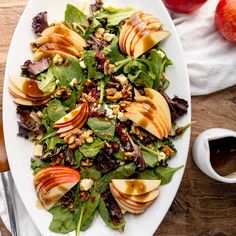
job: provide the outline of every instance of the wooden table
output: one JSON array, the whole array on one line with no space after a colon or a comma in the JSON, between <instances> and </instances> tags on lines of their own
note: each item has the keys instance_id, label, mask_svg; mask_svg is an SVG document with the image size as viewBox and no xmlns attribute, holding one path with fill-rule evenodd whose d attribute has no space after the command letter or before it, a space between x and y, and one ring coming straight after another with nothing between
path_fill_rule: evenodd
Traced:
<instances>
[{"instance_id":1,"label":"wooden table","mask_svg":"<svg viewBox=\"0 0 236 236\"><path fill-rule=\"evenodd\" d=\"M193 162L191 151L192 144L198 134L206 129L214 127L221 127L236 130L236 86L210 95L192 98L192 120L197 121L192 127L191 143L189 155L185 173L180 188L174 201L169 211L154 235L173 236L181 235L186 236L217 236L236 235L236 184L226 184L215 181L209 178L200 171ZM2 91L2 86L3 76L8 49L13 32L21 14L28 0L0 0L0 27L1 31L0 36L0 86ZM0 220L0 229L3 230L3 225ZM5 230L3 234L5 236L10 235ZM2 102L2 98L0 98L0 103Z\"/></svg>"}]
</instances>

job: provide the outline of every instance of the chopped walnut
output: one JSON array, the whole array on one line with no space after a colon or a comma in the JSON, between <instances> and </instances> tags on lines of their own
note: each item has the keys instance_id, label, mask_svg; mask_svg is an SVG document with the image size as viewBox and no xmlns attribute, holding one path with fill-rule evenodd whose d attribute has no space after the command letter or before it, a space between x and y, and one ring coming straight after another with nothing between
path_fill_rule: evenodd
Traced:
<instances>
[{"instance_id":1,"label":"chopped walnut","mask_svg":"<svg viewBox=\"0 0 236 236\"><path fill-rule=\"evenodd\" d=\"M69 89L65 86L63 86L57 90L54 95L56 98L65 99L69 98L71 96L71 92L70 89Z\"/></svg>"},{"instance_id":2,"label":"chopped walnut","mask_svg":"<svg viewBox=\"0 0 236 236\"><path fill-rule=\"evenodd\" d=\"M116 66L115 65L110 63L109 60L106 60L104 64L104 73L105 75L109 75L115 72Z\"/></svg>"},{"instance_id":3,"label":"chopped walnut","mask_svg":"<svg viewBox=\"0 0 236 236\"><path fill-rule=\"evenodd\" d=\"M93 160L89 158L85 158L87 159L82 159L82 161L80 163L82 167L89 167L93 165Z\"/></svg>"},{"instance_id":4,"label":"chopped walnut","mask_svg":"<svg viewBox=\"0 0 236 236\"><path fill-rule=\"evenodd\" d=\"M83 144L85 141L89 143L92 143L93 141L93 137L91 136L93 133L93 131L91 130L87 130L81 131L80 129L76 129L76 130L69 132L64 138L64 142L68 144L70 150L71 149L75 149L79 146Z\"/></svg>"},{"instance_id":5,"label":"chopped walnut","mask_svg":"<svg viewBox=\"0 0 236 236\"><path fill-rule=\"evenodd\" d=\"M135 157L135 151L131 152L125 152L124 154L125 160L133 160L133 157Z\"/></svg>"},{"instance_id":6,"label":"chopped walnut","mask_svg":"<svg viewBox=\"0 0 236 236\"><path fill-rule=\"evenodd\" d=\"M112 107L114 115L118 115L120 110L120 106L118 105L113 105Z\"/></svg>"},{"instance_id":7,"label":"chopped walnut","mask_svg":"<svg viewBox=\"0 0 236 236\"><path fill-rule=\"evenodd\" d=\"M124 85L121 91L117 91L117 89L115 88L107 88L106 91L106 98L111 101L114 102L115 102L120 99L122 98L128 100L132 100L132 94L133 96L132 90L133 88L131 84L127 84L125 85Z\"/></svg>"},{"instance_id":8,"label":"chopped walnut","mask_svg":"<svg viewBox=\"0 0 236 236\"><path fill-rule=\"evenodd\" d=\"M176 152L169 147L168 145L164 145L163 149L162 150L166 155L172 157L176 155Z\"/></svg>"},{"instance_id":9,"label":"chopped walnut","mask_svg":"<svg viewBox=\"0 0 236 236\"><path fill-rule=\"evenodd\" d=\"M134 135L138 135L137 136L141 141L143 138L143 132L136 126L132 125L131 128L131 133L136 134Z\"/></svg>"},{"instance_id":10,"label":"chopped walnut","mask_svg":"<svg viewBox=\"0 0 236 236\"><path fill-rule=\"evenodd\" d=\"M90 192L88 191L80 191L79 195L80 193L80 197L81 201L85 201L90 198Z\"/></svg>"},{"instance_id":11,"label":"chopped walnut","mask_svg":"<svg viewBox=\"0 0 236 236\"><path fill-rule=\"evenodd\" d=\"M38 50L39 46L39 45L34 42L33 41L30 45L32 52L36 52Z\"/></svg>"},{"instance_id":12,"label":"chopped walnut","mask_svg":"<svg viewBox=\"0 0 236 236\"><path fill-rule=\"evenodd\" d=\"M80 100L80 101L85 102L93 103L96 102L96 98L92 96L92 93L90 92L88 93L90 94L82 93Z\"/></svg>"}]
</instances>

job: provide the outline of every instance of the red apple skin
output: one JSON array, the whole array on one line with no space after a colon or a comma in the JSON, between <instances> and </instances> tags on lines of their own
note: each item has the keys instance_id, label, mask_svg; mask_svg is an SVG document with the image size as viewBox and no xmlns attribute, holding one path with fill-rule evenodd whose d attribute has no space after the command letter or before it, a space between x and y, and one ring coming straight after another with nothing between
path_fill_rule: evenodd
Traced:
<instances>
[{"instance_id":1,"label":"red apple skin","mask_svg":"<svg viewBox=\"0 0 236 236\"><path fill-rule=\"evenodd\" d=\"M166 7L175 12L180 13L190 13L196 10L202 6L203 4L207 2L207 0L163 0L163 4L164 3Z\"/></svg>"},{"instance_id":2,"label":"red apple skin","mask_svg":"<svg viewBox=\"0 0 236 236\"><path fill-rule=\"evenodd\" d=\"M221 33L223 37L230 41L235 42L236 42L236 0L220 0L216 8L215 17L215 23L217 30Z\"/></svg>"}]
</instances>

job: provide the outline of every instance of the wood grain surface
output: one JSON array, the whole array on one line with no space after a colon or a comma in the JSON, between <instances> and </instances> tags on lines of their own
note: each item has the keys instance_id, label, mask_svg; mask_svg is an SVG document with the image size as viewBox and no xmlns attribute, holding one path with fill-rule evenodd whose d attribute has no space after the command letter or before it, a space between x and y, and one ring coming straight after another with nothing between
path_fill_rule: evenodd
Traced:
<instances>
[{"instance_id":1,"label":"wood grain surface","mask_svg":"<svg viewBox=\"0 0 236 236\"><path fill-rule=\"evenodd\" d=\"M192 126L191 143L189 156L184 177L176 197L172 205L163 221L157 230L155 236L231 236L236 236L236 184L226 184L215 181L206 176L197 168L192 159L191 150L192 144L199 133L209 128L218 127L226 128L236 130L236 86L224 90L210 95L197 97L192 97L192 120L197 122ZM9 44L16 25L25 6L28 0L0 0L0 27L1 31L0 36L0 90L2 90L3 75ZM4 236L10 235L5 229L0 220L0 228ZM2 95L0 99L0 105L2 102Z\"/></svg>"}]
</instances>

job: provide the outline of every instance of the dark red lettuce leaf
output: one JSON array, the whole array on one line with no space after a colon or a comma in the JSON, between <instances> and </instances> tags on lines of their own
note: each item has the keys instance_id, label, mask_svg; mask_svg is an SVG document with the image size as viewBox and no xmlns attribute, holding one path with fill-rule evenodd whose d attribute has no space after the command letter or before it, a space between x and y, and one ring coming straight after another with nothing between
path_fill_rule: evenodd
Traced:
<instances>
[{"instance_id":1,"label":"dark red lettuce leaf","mask_svg":"<svg viewBox=\"0 0 236 236\"><path fill-rule=\"evenodd\" d=\"M36 76L37 75L48 69L51 63L51 60L48 58L42 58L42 59L38 61L34 61L28 60L21 66L22 72L25 76L32 78L35 78Z\"/></svg>"},{"instance_id":2,"label":"dark red lettuce leaf","mask_svg":"<svg viewBox=\"0 0 236 236\"><path fill-rule=\"evenodd\" d=\"M103 193L102 193L101 197L105 203L107 209L111 218L112 222L114 225L118 225L122 222L123 218L123 214L122 214L121 210L116 201L112 195L110 191L109 192Z\"/></svg>"},{"instance_id":3,"label":"dark red lettuce leaf","mask_svg":"<svg viewBox=\"0 0 236 236\"><path fill-rule=\"evenodd\" d=\"M163 92L162 94L166 100L169 106L171 114L171 117L173 122L177 120L180 117L186 114L187 112L188 106L188 102L185 100L176 96L172 99L166 94Z\"/></svg>"},{"instance_id":4,"label":"dark red lettuce leaf","mask_svg":"<svg viewBox=\"0 0 236 236\"><path fill-rule=\"evenodd\" d=\"M96 0L95 4L91 4L91 6L90 4L92 12L97 12L95 11L101 10L101 9L103 6L103 0Z\"/></svg>"},{"instance_id":5,"label":"dark red lettuce leaf","mask_svg":"<svg viewBox=\"0 0 236 236\"><path fill-rule=\"evenodd\" d=\"M33 18L32 27L33 28L36 35L41 36L41 34L45 29L49 27L47 19L47 12L41 12L39 13Z\"/></svg>"},{"instance_id":6,"label":"dark red lettuce leaf","mask_svg":"<svg viewBox=\"0 0 236 236\"><path fill-rule=\"evenodd\" d=\"M43 134L44 130L43 126L42 125L39 121L39 119L37 119L37 120L32 117L36 116L36 114L35 112L31 110L31 108L26 107L22 106L18 106L17 109L17 114L19 115L20 119L20 120L18 123L19 127L19 131L18 135L25 138L30 140L34 140L38 137ZM30 115L33 113L31 112L34 112L34 116Z\"/></svg>"}]
</instances>

